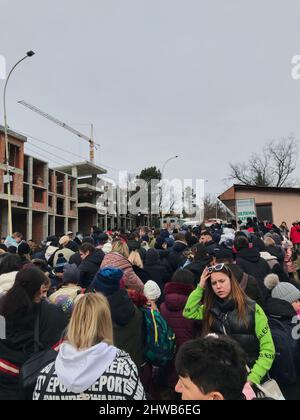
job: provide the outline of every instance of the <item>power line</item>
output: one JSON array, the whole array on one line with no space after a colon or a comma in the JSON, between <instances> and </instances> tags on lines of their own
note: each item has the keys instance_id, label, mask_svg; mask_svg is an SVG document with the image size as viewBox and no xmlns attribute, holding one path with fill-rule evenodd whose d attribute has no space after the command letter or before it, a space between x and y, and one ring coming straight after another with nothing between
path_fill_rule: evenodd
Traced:
<instances>
[{"instance_id":1,"label":"power line","mask_svg":"<svg viewBox=\"0 0 300 420\"><path fill-rule=\"evenodd\" d=\"M61 162L57 162L57 161L51 158L50 159L49 161L49 157L47 157L40 153L38 153L38 157L43 158L41 159L46 159L46 162L50 161L60 166L63 164ZM34 150L33 150L30 148L26 146L26 150L28 150L30 152L35 154L36 156L37 152Z\"/></svg>"},{"instance_id":2,"label":"power line","mask_svg":"<svg viewBox=\"0 0 300 420\"><path fill-rule=\"evenodd\" d=\"M33 140L41 142L45 144L58 150L62 151L75 157L80 157L78 158L83 159L83 156L76 154L68 150L62 148L58 146L52 144L26 133L22 132L18 130L19 133ZM102 163L99 163L99 166L102 166L108 169L118 172L120 172L120 170Z\"/></svg>"},{"instance_id":3,"label":"power line","mask_svg":"<svg viewBox=\"0 0 300 420\"><path fill-rule=\"evenodd\" d=\"M55 157L55 158L59 158L59 159L68 163L72 164L72 162L61 157L48 151L49 150L44 149L41 147L36 145L30 141L28 141L28 145L29 144L34 147Z\"/></svg>"}]
</instances>

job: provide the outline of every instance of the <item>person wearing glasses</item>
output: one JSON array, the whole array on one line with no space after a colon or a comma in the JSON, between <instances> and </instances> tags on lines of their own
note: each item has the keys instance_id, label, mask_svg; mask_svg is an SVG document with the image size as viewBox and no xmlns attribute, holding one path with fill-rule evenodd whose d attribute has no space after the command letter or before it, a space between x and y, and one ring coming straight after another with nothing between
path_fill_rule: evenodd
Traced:
<instances>
[{"instance_id":1,"label":"person wearing glasses","mask_svg":"<svg viewBox=\"0 0 300 420\"><path fill-rule=\"evenodd\" d=\"M210 333L214 333L220 335L227 335L238 342L247 354L247 361L250 371L248 378L248 383L253 384L260 384L272 366L275 356L275 349L273 340L266 315L263 310L258 304L247 297L239 285L234 275L228 266L224 264L219 264L211 267L206 267L201 277L197 288L191 293L184 309L183 314L187 319L202 320L203 324L202 336L205 336Z\"/></svg>"}]
</instances>

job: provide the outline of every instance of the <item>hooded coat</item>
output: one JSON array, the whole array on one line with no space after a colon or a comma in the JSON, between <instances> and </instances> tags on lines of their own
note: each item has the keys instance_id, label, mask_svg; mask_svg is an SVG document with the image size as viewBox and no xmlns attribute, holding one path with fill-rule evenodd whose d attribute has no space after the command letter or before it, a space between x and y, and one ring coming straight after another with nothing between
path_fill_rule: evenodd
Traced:
<instances>
[{"instance_id":1,"label":"hooded coat","mask_svg":"<svg viewBox=\"0 0 300 420\"><path fill-rule=\"evenodd\" d=\"M129 355L113 346L102 342L90 348L82 351L79 351L69 344L65 342L61 347L59 353L55 362L51 363L42 370L38 379L33 396L33 400L109 400L113 399L130 400L145 400L145 393L142 385L139 379L137 368L131 359Z\"/></svg>"}]
</instances>

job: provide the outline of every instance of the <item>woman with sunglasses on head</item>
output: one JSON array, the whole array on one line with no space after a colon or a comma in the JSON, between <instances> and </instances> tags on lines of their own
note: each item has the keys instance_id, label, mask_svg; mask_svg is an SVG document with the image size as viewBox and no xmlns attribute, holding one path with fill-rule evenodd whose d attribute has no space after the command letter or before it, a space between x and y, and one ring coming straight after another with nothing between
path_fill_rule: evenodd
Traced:
<instances>
[{"instance_id":1,"label":"woman with sunglasses on head","mask_svg":"<svg viewBox=\"0 0 300 420\"><path fill-rule=\"evenodd\" d=\"M248 298L240 287L231 270L224 263L205 268L196 290L191 293L185 307L183 314L187 319L203 320L203 336L212 333L229 336L237 341L247 354L247 362L251 371L248 377L249 384L260 384L262 380L271 368L275 357L275 349L267 318L261 307L255 302Z\"/></svg>"}]
</instances>

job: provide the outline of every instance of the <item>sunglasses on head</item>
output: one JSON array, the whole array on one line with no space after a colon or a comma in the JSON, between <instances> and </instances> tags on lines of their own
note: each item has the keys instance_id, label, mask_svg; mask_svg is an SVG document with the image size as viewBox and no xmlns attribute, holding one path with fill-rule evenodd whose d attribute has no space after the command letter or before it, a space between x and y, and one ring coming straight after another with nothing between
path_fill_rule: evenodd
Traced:
<instances>
[{"instance_id":1,"label":"sunglasses on head","mask_svg":"<svg viewBox=\"0 0 300 420\"><path fill-rule=\"evenodd\" d=\"M222 271L225 267L226 271L228 271L226 265L223 263L219 263L221 264L216 264L218 265L208 267L208 271L207 269L208 274L212 274L213 272L217 272Z\"/></svg>"}]
</instances>

